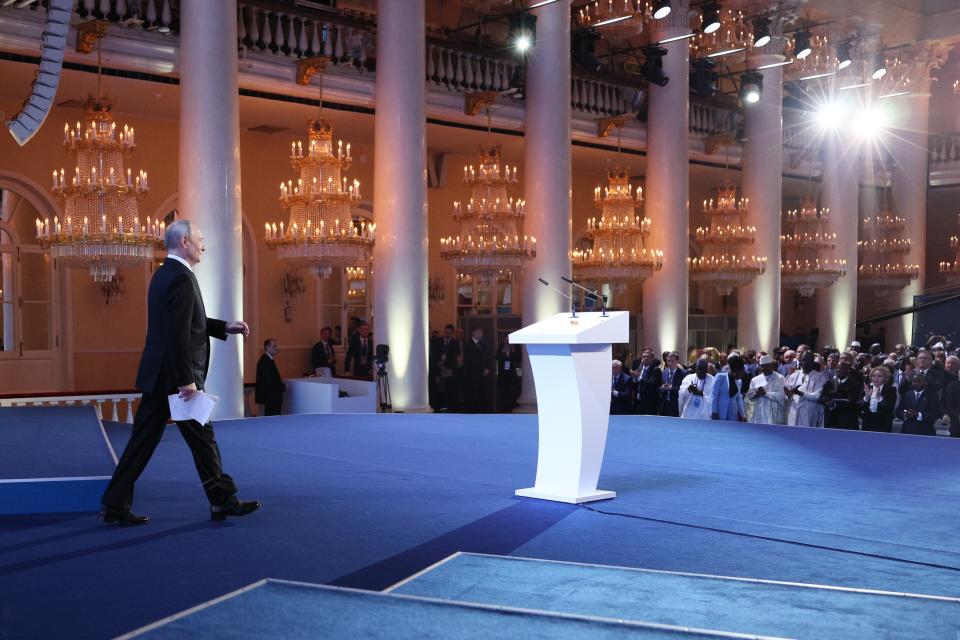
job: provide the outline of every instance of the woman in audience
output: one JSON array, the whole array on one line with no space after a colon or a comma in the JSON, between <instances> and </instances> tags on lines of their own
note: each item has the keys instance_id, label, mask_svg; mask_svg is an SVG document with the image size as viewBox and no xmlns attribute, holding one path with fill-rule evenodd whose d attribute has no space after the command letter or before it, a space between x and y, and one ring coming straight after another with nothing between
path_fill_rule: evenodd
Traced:
<instances>
[{"instance_id":1,"label":"woman in audience","mask_svg":"<svg viewBox=\"0 0 960 640\"><path fill-rule=\"evenodd\" d=\"M871 368L869 377L870 382L864 385L864 393L858 404L860 409L863 431L891 432L895 406L897 398L896 390L889 383L891 375L888 369L882 366Z\"/></svg>"}]
</instances>

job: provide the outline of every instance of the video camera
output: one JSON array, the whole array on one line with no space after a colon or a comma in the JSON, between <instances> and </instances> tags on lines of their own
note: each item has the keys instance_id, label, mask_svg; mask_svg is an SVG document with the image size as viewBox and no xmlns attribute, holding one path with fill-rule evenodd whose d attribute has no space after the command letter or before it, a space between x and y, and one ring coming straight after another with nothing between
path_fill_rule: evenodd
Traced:
<instances>
[{"instance_id":1,"label":"video camera","mask_svg":"<svg viewBox=\"0 0 960 640\"><path fill-rule=\"evenodd\" d=\"M389 346L385 344L377 344L375 348L375 355L374 360L378 370L383 371L389 359Z\"/></svg>"}]
</instances>

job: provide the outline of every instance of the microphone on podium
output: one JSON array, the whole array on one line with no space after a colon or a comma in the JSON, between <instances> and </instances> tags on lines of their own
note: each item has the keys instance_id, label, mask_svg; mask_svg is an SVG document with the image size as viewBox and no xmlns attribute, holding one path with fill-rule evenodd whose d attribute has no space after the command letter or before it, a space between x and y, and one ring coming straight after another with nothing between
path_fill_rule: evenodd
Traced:
<instances>
[{"instance_id":1,"label":"microphone on podium","mask_svg":"<svg viewBox=\"0 0 960 640\"><path fill-rule=\"evenodd\" d=\"M551 285L547 281L542 278L538 278L539 282L546 286L565 298L571 301L571 317L576 318L576 302L572 296L556 288Z\"/></svg>"},{"instance_id":2,"label":"microphone on podium","mask_svg":"<svg viewBox=\"0 0 960 640\"><path fill-rule=\"evenodd\" d=\"M605 305L606 301L606 296L602 295L596 290L589 289L583 286L571 279L561 276L562 280L570 284L579 288L592 296L595 301L599 301L601 305L602 316L606 317L606 309Z\"/></svg>"}]
</instances>

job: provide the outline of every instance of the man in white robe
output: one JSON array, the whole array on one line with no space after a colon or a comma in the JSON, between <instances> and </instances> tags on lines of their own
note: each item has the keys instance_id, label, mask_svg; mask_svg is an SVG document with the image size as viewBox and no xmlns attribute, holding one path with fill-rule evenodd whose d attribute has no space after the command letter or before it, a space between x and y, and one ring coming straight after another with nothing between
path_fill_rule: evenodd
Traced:
<instances>
[{"instance_id":1,"label":"man in white robe","mask_svg":"<svg viewBox=\"0 0 960 640\"><path fill-rule=\"evenodd\" d=\"M681 384L678 396L681 418L709 420L711 416L711 404L710 400L714 381L714 377L708 373L708 360L701 359L696 362L695 371L684 378Z\"/></svg>"},{"instance_id":2,"label":"man in white robe","mask_svg":"<svg viewBox=\"0 0 960 640\"><path fill-rule=\"evenodd\" d=\"M814 364L814 354L807 350L801 362L801 368L790 374L785 381L785 392L787 399L787 424L793 426L824 427L824 406L821 399L824 388L829 379L827 374L816 370Z\"/></svg>"},{"instance_id":3,"label":"man in white robe","mask_svg":"<svg viewBox=\"0 0 960 640\"><path fill-rule=\"evenodd\" d=\"M751 380L747 396L748 420L753 423L776 424L785 425L785 406L786 396L784 390L784 377L776 371L776 362L770 355L764 355L760 360L761 373L756 376Z\"/></svg>"}]
</instances>

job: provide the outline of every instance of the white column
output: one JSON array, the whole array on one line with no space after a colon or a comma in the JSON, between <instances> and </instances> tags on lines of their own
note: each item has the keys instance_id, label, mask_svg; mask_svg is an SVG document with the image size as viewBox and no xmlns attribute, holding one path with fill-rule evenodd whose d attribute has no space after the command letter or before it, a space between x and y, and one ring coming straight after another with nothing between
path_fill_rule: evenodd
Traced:
<instances>
[{"instance_id":1,"label":"white column","mask_svg":"<svg viewBox=\"0 0 960 640\"><path fill-rule=\"evenodd\" d=\"M683 39L662 45L669 53L663 57L663 70L669 81L665 87L649 85L647 132L646 196L645 213L652 223L648 247L664 251L663 269L643 283L642 342L653 347L656 353L667 350L677 350L683 358L687 348L689 281L689 203L689 67L688 40ZM688 1L673 2L673 10L667 18L652 22L651 42L688 33Z\"/></svg>"},{"instance_id":2,"label":"white column","mask_svg":"<svg viewBox=\"0 0 960 640\"><path fill-rule=\"evenodd\" d=\"M395 410L424 409L427 405L428 295L426 142L425 87L425 0L380 0L378 7L374 180L374 211L377 233L374 255L374 334L376 343L390 345L390 360L387 368Z\"/></svg>"},{"instance_id":3,"label":"white column","mask_svg":"<svg viewBox=\"0 0 960 640\"><path fill-rule=\"evenodd\" d=\"M766 271L738 291L738 314L737 318L738 342L742 346L770 351L777 346L779 341L781 306L780 244L782 195L782 66L759 70L763 77L762 100L752 105L746 105L745 127L746 139L743 149L743 162L742 195L749 199L749 224L757 228L755 255L767 257ZM748 67L752 68L784 60L782 55L767 53L750 57ZM774 38L763 50L771 50L775 43L782 47L781 38Z\"/></svg>"},{"instance_id":4,"label":"white column","mask_svg":"<svg viewBox=\"0 0 960 640\"><path fill-rule=\"evenodd\" d=\"M570 3L564 0L535 9L532 13L537 17L535 46L527 55L525 114L524 197L526 201L524 233L537 239L537 257L524 269L522 318L524 326L540 321L551 315L569 309L569 302L537 281L542 278L558 289L565 290L571 288L559 279L571 276L570 250L571 246L572 205L570 91ZM528 360L525 354L520 401L521 409L536 407L535 389Z\"/></svg>"},{"instance_id":5,"label":"white column","mask_svg":"<svg viewBox=\"0 0 960 640\"><path fill-rule=\"evenodd\" d=\"M208 316L228 320L240 319L242 314L242 232L237 59L236 0L187 0L181 3L180 64L180 124L179 209L182 216L197 223L205 236L206 252L196 271ZM213 417L221 419L243 417L243 378L242 339L231 335L226 342L214 340L206 388L221 398Z\"/></svg>"},{"instance_id":6,"label":"white column","mask_svg":"<svg viewBox=\"0 0 960 640\"><path fill-rule=\"evenodd\" d=\"M918 264L920 268L920 277L905 288L891 294L887 300L889 309L913 305L915 295L919 295L925 288L926 266L925 254L926 246L926 210L928 175L929 79L921 79L922 90L917 93L885 100L889 109L897 118L892 129L886 136L893 160L893 168L891 178L891 190L895 213L905 219L903 237L911 240L911 250L903 259L908 264ZM910 314L891 321L887 325L885 348L890 349L895 343L911 343L914 314Z\"/></svg>"},{"instance_id":7,"label":"white column","mask_svg":"<svg viewBox=\"0 0 960 640\"><path fill-rule=\"evenodd\" d=\"M847 347L854 338L857 307L857 290L859 198L859 181L861 165L858 145L848 130L840 129L825 134L822 159L821 206L830 210L826 230L837 235L834 251L824 253L829 258L846 260L847 273L827 288L818 290L816 294L816 325L819 329L818 347L829 345L841 350Z\"/></svg>"}]
</instances>

